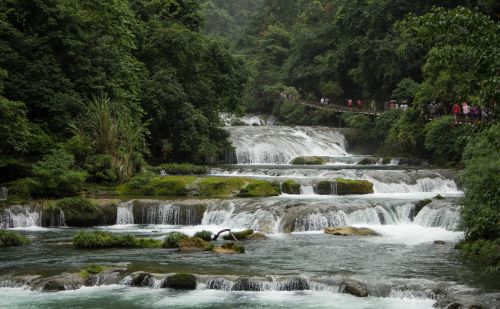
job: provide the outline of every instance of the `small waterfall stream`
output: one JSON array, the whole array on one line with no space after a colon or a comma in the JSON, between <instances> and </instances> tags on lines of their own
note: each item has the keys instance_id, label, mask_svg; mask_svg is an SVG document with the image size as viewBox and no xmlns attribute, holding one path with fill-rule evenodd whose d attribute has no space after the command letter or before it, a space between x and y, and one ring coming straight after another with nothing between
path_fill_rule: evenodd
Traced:
<instances>
[{"instance_id":1,"label":"small waterfall stream","mask_svg":"<svg viewBox=\"0 0 500 309\"><path fill-rule=\"evenodd\" d=\"M36 207L21 205L15 205L0 211L0 228L6 229L9 228L19 228L37 226L41 226L41 221L42 215L40 210L35 208Z\"/></svg>"}]
</instances>

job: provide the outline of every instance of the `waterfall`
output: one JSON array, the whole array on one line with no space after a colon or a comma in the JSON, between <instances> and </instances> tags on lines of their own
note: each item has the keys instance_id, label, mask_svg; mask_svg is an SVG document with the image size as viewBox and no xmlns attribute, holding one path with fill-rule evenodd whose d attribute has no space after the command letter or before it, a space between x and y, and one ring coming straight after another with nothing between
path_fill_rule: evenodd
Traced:
<instances>
[{"instance_id":1,"label":"waterfall","mask_svg":"<svg viewBox=\"0 0 500 309\"><path fill-rule=\"evenodd\" d=\"M426 206L422 208L422 209L414 219L414 223L420 225L424 226L437 227L442 227L449 230L456 230L458 226L460 219L460 210L456 207L449 207L431 208Z\"/></svg>"},{"instance_id":2,"label":"waterfall","mask_svg":"<svg viewBox=\"0 0 500 309\"><path fill-rule=\"evenodd\" d=\"M134 224L133 209L133 201L126 201L128 202L123 202L118 205L117 210L117 219L116 224L119 225Z\"/></svg>"},{"instance_id":3,"label":"waterfall","mask_svg":"<svg viewBox=\"0 0 500 309\"><path fill-rule=\"evenodd\" d=\"M227 129L231 135L230 140L236 148L237 163L242 164L287 164L292 158L302 156L316 156L333 157L346 156L345 146L346 142L344 137L339 131L329 128L299 127L284 127L262 126L260 127L228 127Z\"/></svg>"},{"instance_id":4,"label":"waterfall","mask_svg":"<svg viewBox=\"0 0 500 309\"><path fill-rule=\"evenodd\" d=\"M7 200L8 196L8 189L5 187L0 187L0 201Z\"/></svg>"},{"instance_id":5,"label":"waterfall","mask_svg":"<svg viewBox=\"0 0 500 309\"><path fill-rule=\"evenodd\" d=\"M22 206L16 205L0 211L0 228L19 228L37 226L41 226L41 220L42 218L41 211L34 207L28 206Z\"/></svg>"}]
</instances>

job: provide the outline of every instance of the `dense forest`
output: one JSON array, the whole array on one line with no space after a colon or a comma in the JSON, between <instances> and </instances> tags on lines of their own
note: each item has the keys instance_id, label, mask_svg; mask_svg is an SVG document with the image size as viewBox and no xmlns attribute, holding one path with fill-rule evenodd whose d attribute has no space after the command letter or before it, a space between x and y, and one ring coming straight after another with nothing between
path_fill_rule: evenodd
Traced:
<instances>
[{"instance_id":1,"label":"dense forest","mask_svg":"<svg viewBox=\"0 0 500 309\"><path fill-rule=\"evenodd\" d=\"M148 164L171 162L204 163L220 156L232 148L219 116L223 112L241 114L245 111L274 114L285 124L330 125L334 115L314 112L294 104L295 100L317 101L324 95L340 105L350 98L373 102L379 110L389 98L409 102L409 111L392 110L384 113L374 121L364 115L346 114L343 120L351 129L348 137L355 145L377 140L376 148L381 154L425 157L437 164L465 167L461 181L467 189L463 222L468 242L461 246L483 257L485 264L499 266L498 248L500 244L500 163L498 153L500 145L500 127L496 120L500 95L500 2L493 0L432 1L302 0L184 0L68 1L64 0L28 1L5 0L0 2L0 183L7 185L12 194L26 197L71 196L79 192L85 183L110 185L124 182L145 170ZM465 101L490 111L492 121L476 126L455 126L450 115L431 122L423 116L428 103L434 100L442 102L448 115L454 103ZM293 96L291 100L283 100L283 93Z\"/></svg>"}]
</instances>

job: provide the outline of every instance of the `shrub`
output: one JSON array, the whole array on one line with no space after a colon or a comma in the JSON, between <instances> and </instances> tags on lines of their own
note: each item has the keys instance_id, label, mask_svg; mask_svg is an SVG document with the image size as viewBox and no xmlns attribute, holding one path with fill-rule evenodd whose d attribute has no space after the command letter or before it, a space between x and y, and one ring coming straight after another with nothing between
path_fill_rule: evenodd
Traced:
<instances>
[{"instance_id":1,"label":"shrub","mask_svg":"<svg viewBox=\"0 0 500 309\"><path fill-rule=\"evenodd\" d=\"M0 247L10 247L25 246L31 244L31 241L25 236L17 232L10 231L0 230Z\"/></svg>"},{"instance_id":2,"label":"shrub","mask_svg":"<svg viewBox=\"0 0 500 309\"><path fill-rule=\"evenodd\" d=\"M422 154L422 151L425 137L424 136L424 122L420 117L420 112L414 109L410 109L403 113L391 127L385 140L384 145L384 152L389 154L400 155L417 155Z\"/></svg>"},{"instance_id":3,"label":"shrub","mask_svg":"<svg viewBox=\"0 0 500 309\"><path fill-rule=\"evenodd\" d=\"M347 112L342 115L342 119L346 122L347 127L366 131L370 130L373 126L372 121L369 116L362 114Z\"/></svg>"},{"instance_id":4,"label":"shrub","mask_svg":"<svg viewBox=\"0 0 500 309\"><path fill-rule=\"evenodd\" d=\"M438 163L443 163L456 162L460 161L463 150L468 140L472 130L470 126L459 125L455 125L451 116L445 116L428 123L425 127L425 148L433 153L432 159Z\"/></svg>"},{"instance_id":5,"label":"shrub","mask_svg":"<svg viewBox=\"0 0 500 309\"><path fill-rule=\"evenodd\" d=\"M74 156L61 149L58 149L53 151L36 164L33 169L34 177L34 181L31 195L35 197L58 196L66 196L75 195L81 188L86 179L87 175L85 172L73 170L74 162Z\"/></svg>"},{"instance_id":6,"label":"shrub","mask_svg":"<svg viewBox=\"0 0 500 309\"><path fill-rule=\"evenodd\" d=\"M255 180L240 190L239 197L260 197L273 196L277 196L281 194L280 186L278 182L271 182L260 180Z\"/></svg>"},{"instance_id":7,"label":"shrub","mask_svg":"<svg viewBox=\"0 0 500 309\"><path fill-rule=\"evenodd\" d=\"M95 155L90 157L85 165L85 168L89 175L91 182L112 184L118 182L118 172L116 168L112 164L113 157L109 155Z\"/></svg>"},{"instance_id":8,"label":"shrub","mask_svg":"<svg viewBox=\"0 0 500 309\"><path fill-rule=\"evenodd\" d=\"M202 239L206 241L211 241L212 239L212 232L204 230L200 232L196 232L194 235L194 237L197 237Z\"/></svg>"},{"instance_id":9,"label":"shrub","mask_svg":"<svg viewBox=\"0 0 500 309\"><path fill-rule=\"evenodd\" d=\"M455 248L463 250L461 251L465 259L469 261L474 261L475 264L480 266L487 272L500 273L500 238L495 240L487 240L467 241L463 241L457 244Z\"/></svg>"},{"instance_id":10,"label":"shrub","mask_svg":"<svg viewBox=\"0 0 500 309\"><path fill-rule=\"evenodd\" d=\"M79 272L80 276L84 279L87 279L90 275L94 275L98 274L103 271L107 267L93 264L90 264L84 268Z\"/></svg>"},{"instance_id":11,"label":"shrub","mask_svg":"<svg viewBox=\"0 0 500 309\"><path fill-rule=\"evenodd\" d=\"M162 245L163 248L179 248L179 242L183 239L187 238L188 236L182 233L178 232L172 232L168 234L167 234Z\"/></svg>"},{"instance_id":12,"label":"shrub","mask_svg":"<svg viewBox=\"0 0 500 309\"><path fill-rule=\"evenodd\" d=\"M82 249L118 248L160 248L162 245L162 241L153 239L139 238L129 235L118 235L106 232L98 231L89 232L79 231L73 238L73 242L75 247Z\"/></svg>"}]
</instances>

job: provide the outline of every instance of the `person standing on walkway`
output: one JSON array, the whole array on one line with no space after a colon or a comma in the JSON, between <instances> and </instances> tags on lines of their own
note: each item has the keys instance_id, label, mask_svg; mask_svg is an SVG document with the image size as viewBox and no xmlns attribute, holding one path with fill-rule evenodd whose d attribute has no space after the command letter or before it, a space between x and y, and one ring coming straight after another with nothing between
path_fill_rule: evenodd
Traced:
<instances>
[{"instance_id":1,"label":"person standing on walkway","mask_svg":"<svg viewBox=\"0 0 500 309\"><path fill-rule=\"evenodd\" d=\"M358 99L356 103L359 111L361 111L363 106L363 101L360 99Z\"/></svg>"},{"instance_id":2,"label":"person standing on walkway","mask_svg":"<svg viewBox=\"0 0 500 309\"><path fill-rule=\"evenodd\" d=\"M455 103L452 108L452 113L454 118L454 122L457 123L458 123L458 117L460 113L460 107L458 103Z\"/></svg>"},{"instance_id":3,"label":"person standing on walkway","mask_svg":"<svg viewBox=\"0 0 500 309\"><path fill-rule=\"evenodd\" d=\"M353 104L353 100L351 99L349 99L347 103L348 110L351 111L352 111Z\"/></svg>"},{"instance_id":4,"label":"person standing on walkway","mask_svg":"<svg viewBox=\"0 0 500 309\"><path fill-rule=\"evenodd\" d=\"M465 123L468 123L469 116L470 114L470 108L467 102L465 100L462 104L462 112L465 118Z\"/></svg>"}]
</instances>

